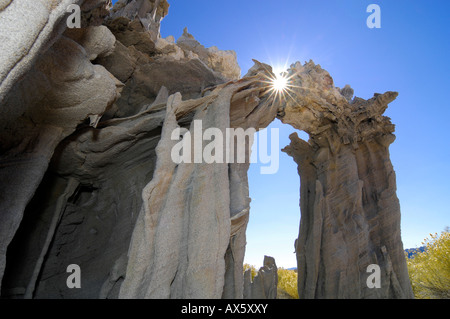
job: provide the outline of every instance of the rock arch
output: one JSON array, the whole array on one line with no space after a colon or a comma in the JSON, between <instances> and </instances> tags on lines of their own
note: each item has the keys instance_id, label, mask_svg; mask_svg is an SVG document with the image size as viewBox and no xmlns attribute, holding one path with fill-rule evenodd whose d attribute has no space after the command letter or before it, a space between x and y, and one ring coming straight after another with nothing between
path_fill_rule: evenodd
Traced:
<instances>
[{"instance_id":1,"label":"rock arch","mask_svg":"<svg viewBox=\"0 0 450 319\"><path fill-rule=\"evenodd\" d=\"M13 55L9 64L1 65L1 75L7 75L1 86L2 154L0 158L1 194L9 194L0 200L0 279L2 283L2 296L112 298L242 298L245 233L250 206L247 177L248 163L176 164L171 160L172 132L175 127L190 128L195 118L203 121L204 128L264 128L276 118L308 133L311 139L306 143L293 135L291 144L284 149L297 162L301 179L301 227L296 247L299 270L299 290L301 298L412 298L400 234L400 210L395 188L395 175L389 159L389 145L394 141L394 126L382 114L397 94L393 92L378 94L368 100L354 98L350 87L336 88L328 72L312 62L292 65L288 72L294 86L292 96L281 105L273 103L265 77L273 76L270 66L257 62L241 80L235 77L237 65L234 52L202 47L187 31L177 42L159 37L159 24L168 9L167 1L123 1L111 12L105 10L105 1L84 1L83 29L65 31L63 6L75 1L56 1L61 5L42 9L42 17L34 22L44 30L39 38L28 39L29 55L18 63ZM73 263L81 265L86 290L65 290L66 266ZM382 289L372 290L365 286L366 266L373 263L380 265L382 272ZM13 17L21 1L12 1L0 14ZM127 14L134 10L141 14L132 20Z\"/></svg>"},{"instance_id":2,"label":"rock arch","mask_svg":"<svg viewBox=\"0 0 450 319\"><path fill-rule=\"evenodd\" d=\"M287 99L283 109L276 108L264 94L267 89L261 73L268 72L270 67L256 62L256 67L243 79L217 88L209 95L218 97L207 108L215 114L211 120L214 127L234 127L233 117L243 126L251 124L261 128L266 126L278 115L281 120L309 133L312 139L307 143L292 134L292 143L284 149L298 164L301 177L301 201L302 215L300 235L297 244L300 295L304 298L335 298L408 297L409 287L399 229L399 205L395 193L395 179L387 148L393 140L393 127L388 118L381 115L397 94L391 91L368 100L346 98L339 89L335 87L328 73L312 62L292 66L289 72L295 87L294 100ZM157 234L145 235L145 227L141 226L134 239L141 237L139 248L132 248L136 253L136 264L129 263L128 275L122 288L123 297L172 297L173 292L179 293L185 289L187 293L174 297L241 297L242 266L245 243L245 228L248 220L249 204L246 183L248 165L225 164L206 169L218 170L207 174L208 179L193 184L209 190L210 202L194 200L206 193L188 194L191 212L205 212L204 217L191 224L193 234L199 232L202 236L193 238L192 243L179 239L185 246L181 251L189 250L192 244L200 251L192 254L203 261L195 261L195 266L187 264L180 268L174 266L171 273L167 274L167 261L161 261L161 266L154 266L149 270L149 261L142 263L142 250L146 249L148 241L142 238L158 238ZM380 291L367 289L365 280L368 264L379 264L383 270L383 287ZM153 213L163 216L179 211L180 234L182 230L181 211L185 212L186 206L172 203L173 196L166 195L166 207L156 212L146 211L148 220ZM181 180L171 177L178 182L166 186L178 188L179 180L189 182L196 177L192 166L191 171ZM164 277L160 271L167 275L165 294L159 295L163 290L156 279ZM161 193L149 197L149 207L160 207L152 201L161 201ZM156 285L151 288L143 280L150 272L154 277L148 281ZM226 124L219 125L217 114L223 114ZM163 130L168 126L170 132L176 123L164 123ZM180 192L180 203L185 203L186 192ZM166 171L161 178L166 181L173 174ZM166 242L174 234L165 234L160 240ZM183 104L180 99L173 107L182 110ZM202 278L190 277L190 271L201 274ZM205 253L214 242L214 254ZM257 101L251 109L247 104L252 98ZM208 242L208 248L203 248L199 242ZM143 276L138 275L140 267L144 267ZM136 288L141 282L145 292ZM154 187L161 182L153 179ZM178 168L176 174L186 174ZM224 203L224 207L217 207L218 202ZM127 281L136 275L136 281ZM224 276L225 282L216 280ZM166 225L154 226L168 229ZM168 139L163 145L171 145ZM180 285L175 290L171 285ZM229 108L230 116L224 111ZM213 111L217 107L222 111ZM193 260L187 256L184 260ZM156 251L160 244L155 244Z\"/></svg>"}]
</instances>

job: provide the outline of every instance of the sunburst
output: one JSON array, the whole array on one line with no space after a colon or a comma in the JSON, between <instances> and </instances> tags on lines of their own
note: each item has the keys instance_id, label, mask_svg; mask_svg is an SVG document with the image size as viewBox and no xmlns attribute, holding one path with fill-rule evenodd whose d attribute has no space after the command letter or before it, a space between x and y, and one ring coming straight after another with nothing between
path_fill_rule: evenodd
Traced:
<instances>
[{"instance_id":1,"label":"sunburst","mask_svg":"<svg viewBox=\"0 0 450 319\"><path fill-rule=\"evenodd\" d=\"M280 94L287 90L288 86L288 78L282 73L278 73L280 74L275 74L275 78L273 79L271 84L273 90Z\"/></svg>"},{"instance_id":2,"label":"sunburst","mask_svg":"<svg viewBox=\"0 0 450 319\"><path fill-rule=\"evenodd\" d=\"M288 72L284 71L279 68L273 68L273 71L271 72L268 71L264 76L263 83L270 89L266 92L270 94L269 98L273 98L273 101L279 100L280 103L288 97L294 101L293 93L294 94L293 88L296 87L293 83L293 78L296 74L289 75Z\"/></svg>"}]
</instances>

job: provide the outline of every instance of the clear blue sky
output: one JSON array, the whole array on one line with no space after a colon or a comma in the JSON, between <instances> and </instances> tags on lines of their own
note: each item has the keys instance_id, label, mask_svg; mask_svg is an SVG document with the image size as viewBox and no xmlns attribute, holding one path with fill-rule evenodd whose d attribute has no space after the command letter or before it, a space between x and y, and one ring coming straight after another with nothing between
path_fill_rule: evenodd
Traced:
<instances>
[{"instance_id":1,"label":"clear blue sky","mask_svg":"<svg viewBox=\"0 0 450 319\"><path fill-rule=\"evenodd\" d=\"M178 38L186 26L199 42L207 47L215 45L220 49L236 51L243 76L253 64L252 58L274 65L282 65L311 59L329 72L338 87L350 84L355 91L355 95L367 99L372 97L374 92L399 91L399 97L391 104L386 113L396 125L397 140L390 147L392 162L397 175L397 193L400 200L402 213L402 236L405 249L420 246L423 239L430 233L441 232L445 226L450 226L450 174L448 168L450 161L450 105L448 92L450 88L450 28L449 23L450 1L446 0L279 0L275 1L261 0L170 0L169 14L162 22L161 32L163 37L172 35ZM290 157L281 152L279 173L272 175L260 175L257 164L252 165L249 172L251 202L251 218L248 229L246 261L260 267L264 254L274 256L279 266L292 267L296 265L293 243L298 234L300 216L299 205L299 179L296 165ZM381 29L368 29L366 8L371 2L381 6ZM293 129L276 121L270 127L280 127L280 149L289 143L288 136Z\"/></svg>"}]
</instances>

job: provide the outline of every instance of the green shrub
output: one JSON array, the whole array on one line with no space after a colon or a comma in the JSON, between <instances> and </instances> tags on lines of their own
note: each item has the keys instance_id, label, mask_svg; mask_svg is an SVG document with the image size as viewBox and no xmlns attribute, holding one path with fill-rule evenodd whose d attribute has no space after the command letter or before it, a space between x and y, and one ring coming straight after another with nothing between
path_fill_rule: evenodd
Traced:
<instances>
[{"instance_id":1,"label":"green shrub","mask_svg":"<svg viewBox=\"0 0 450 319\"><path fill-rule=\"evenodd\" d=\"M414 257L407 259L408 271L413 291L416 298L421 299L450 299L450 233L447 229L439 236L430 234L431 239L425 239L426 249L424 252L420 252L414 255Z\"/></svg>"}]
</instances>

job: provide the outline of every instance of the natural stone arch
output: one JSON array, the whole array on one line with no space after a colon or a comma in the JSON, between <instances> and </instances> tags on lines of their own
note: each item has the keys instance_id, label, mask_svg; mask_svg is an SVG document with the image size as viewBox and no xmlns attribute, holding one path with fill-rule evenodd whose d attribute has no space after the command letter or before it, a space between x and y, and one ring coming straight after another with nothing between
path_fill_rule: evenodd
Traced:
<instances>
[{"instance_id":1,"label":"natural stone arch","mask_svg":"<svg viewBox=\"0 0 450 319\"><path fill-rule=\"evenodd\" d=\"M292 135L292 144L284 149L298 162L302 186L301 204L302 210L301 230L297 246L300 296L304 298L335 298L410 297L411 293L399 230L399 207L395 192L395 179L387 148L393 140L393 127L388 118L381 116L388 104L397 94L390 91L367 101L357 98L353 100L333 85L333 81L326 71L310 62L304 65L297 63L289 71L294 88L293 100L286 99L286 106L282 109L276 109L270 98L264 98L267 88L263 79L270 72L269 67L256 62L255 67L240 81L216 88L210 96L218 95L219 104L212 103L208 107L222 110L213 112L227 118L227 114L223 110L230 110L230 127L236 126L231 119L236 118L240 126L266 127L280 112L282 121L309 133L311 137L309 144ZM230 239L225 256L225 265L219 256L204 273L208 274L214 268L214 275L205 282L206 276L202 276L202 280L189 282L187 290L183 292L182 284L175 290L166 286L166 294L160 295L162 288L155 280L162 277L156 268L153 282L155 288L148 290L148 285L144 283L143 291L136 288L144 277L137 278L135 282L126 281L136 275L136 268L142 265L140 258L138 264L129 263L129 275L122 287L123 297L171 297L175 291L175 297L242 297L242 267L245 243L245 231L249 211L248 191L245 187L248 164L239 166L229 163L229 175L226 181L226 162L221 169L223 190L229 188L229 195L215 199L224 202L221 223L205 226L219 245L215 246L221 256L225 248L224 240L229 231ZM383 288L378 291L368 289L365 281L367 265L374 263L380 265L383 270ZM176 284L179 269L174 269L169 281ZM225 233L220 240L215 236L225 229ZM183 109L181 99L174 108ZM248 108L252 96L254 107ZM229 209L231 224L226 220ZM214 117L213 124L223 119ZM225 281L218 280L224 272ZM147 244L145 240L141 240L141 247ZM207 255L208 262L215 259ZM145 229L139 231L141 238ZM207 183L206 189L214 186ZM168 139L163 145L170 145ZM155 200L161 200L157 194ZM193 210L202 210L196 206ZM206 265L204 261L198 267ZM235 112L242 113L235 117Z\"/></svg>"}]
</instances>

